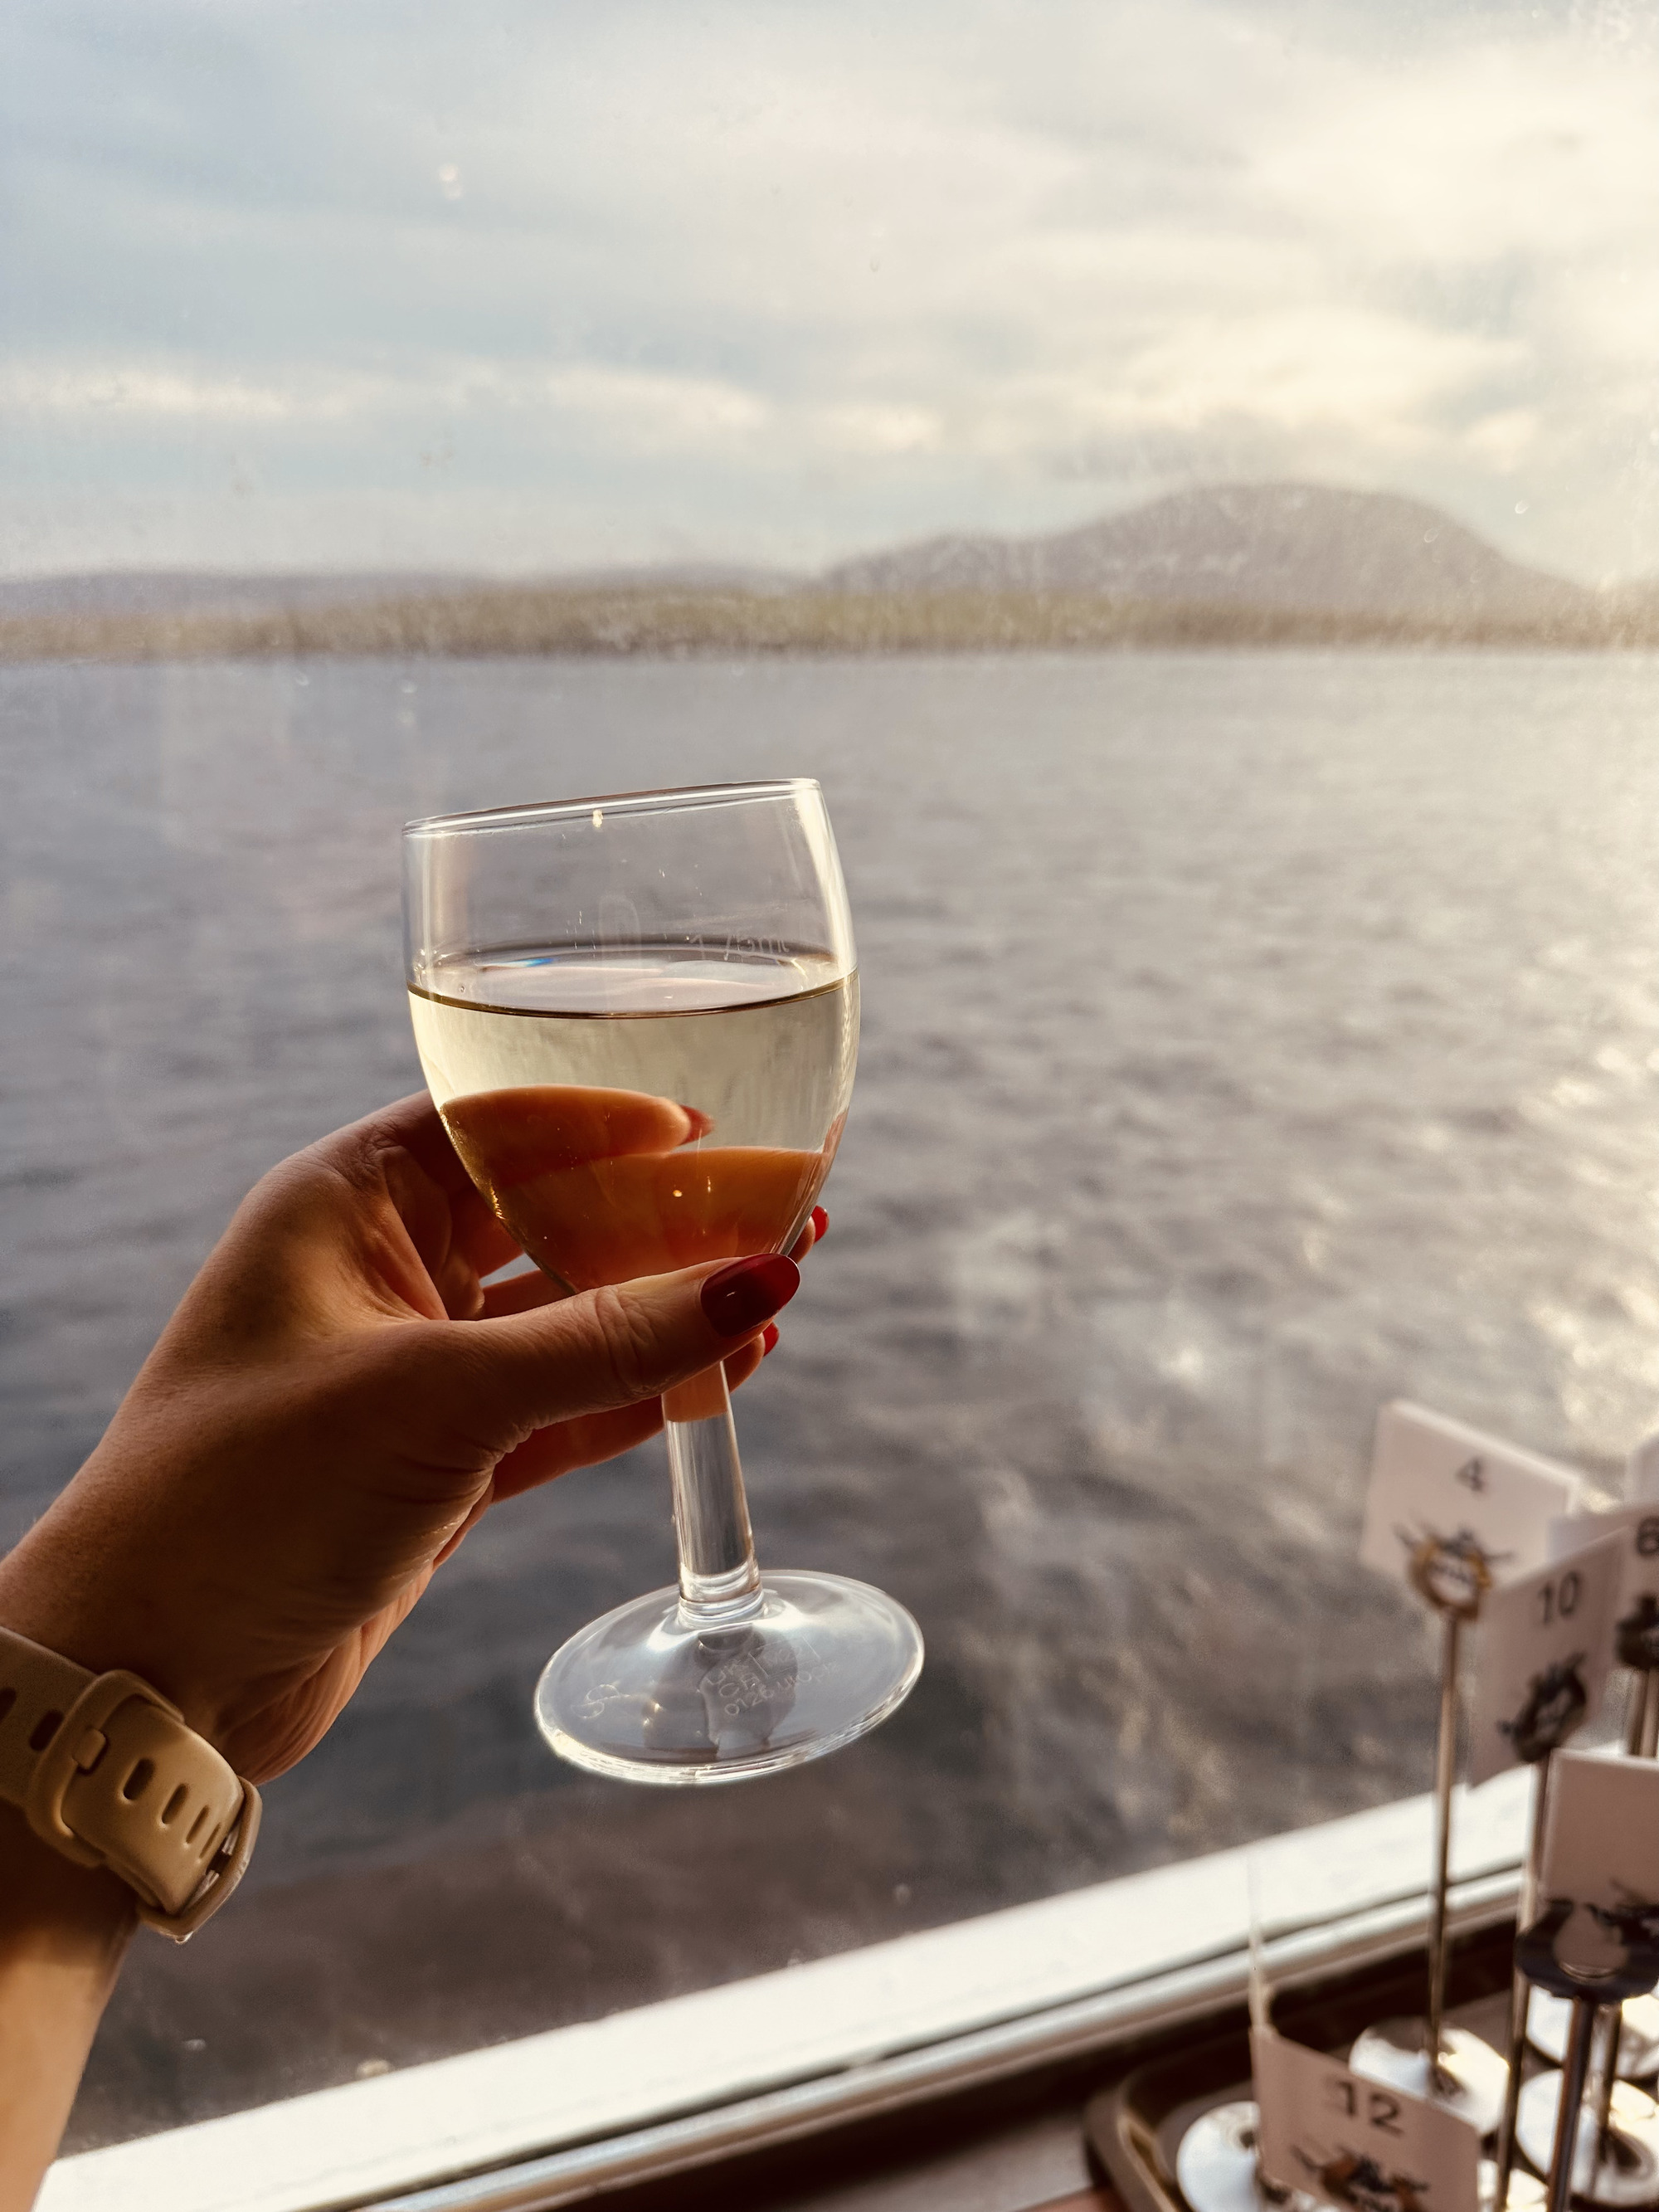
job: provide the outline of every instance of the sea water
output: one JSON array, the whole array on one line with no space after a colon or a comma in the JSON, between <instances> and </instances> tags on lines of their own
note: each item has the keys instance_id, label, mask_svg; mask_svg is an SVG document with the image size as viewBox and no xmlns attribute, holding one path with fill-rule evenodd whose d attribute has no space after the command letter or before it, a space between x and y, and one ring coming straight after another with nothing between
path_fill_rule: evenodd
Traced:
<instances>
[{"instance_id":1,"label":"sea water","mask_svg":"<svg viewBox=\"0 0 1659 2212\"><path fill-rule=\"evenodd\" d=\"M530 1689L548 1652L589 1616L672 1577L666 1474L653 1451L568 1480L476 1530L319 1751L272 1790L252 1876L205 1947L142 1947L95 2053L75 2139L91 2142L605 2010L1306 1823L1425 1787L1434 1707L1427 1633L1352 1558L1376 1406L1405 1393L1616 1482L1626 1448L1659 1420L1656 670L1640 657L1284 653L756 661L326 661L4 671L4 1234L0 1297L0 1533L9 1541L76 1467L237 1197L275 1158L418 1081L399 968L398 828L414 814L662 784L809 773L824 781L849 880L863 970L865 1036L847 1135L825 1198L834 1226L738 1415L762 1560L867 1577L915 1610L930 1656L911 1705L865 1745L779 1781L687 1799L590 1781L556 1766L531 1726Z\"/></svg>"}]
</instances>

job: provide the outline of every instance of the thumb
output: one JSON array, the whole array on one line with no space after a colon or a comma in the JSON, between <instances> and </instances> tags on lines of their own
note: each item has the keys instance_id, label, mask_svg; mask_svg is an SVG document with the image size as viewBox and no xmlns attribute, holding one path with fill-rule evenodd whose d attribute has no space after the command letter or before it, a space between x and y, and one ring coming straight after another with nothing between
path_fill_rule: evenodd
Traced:
<instances>
[{"instance_id":1,"label":"thumb","mask_svg":"<svg viewBox=\"0 0 1659 2212\"><path fill-rule=\"evenodd\" d=\"M509 1449L538 1428L650 1399L716 1364L790 1301L799 1285L799 1268L783 1255L766 1254L729 1262L709 1263L597 1289L525 1313L441 1326L441 1355L425 1366L427 1407L444 1425L465 1429L498 1452Z\"/></svg>"}]
</instances>

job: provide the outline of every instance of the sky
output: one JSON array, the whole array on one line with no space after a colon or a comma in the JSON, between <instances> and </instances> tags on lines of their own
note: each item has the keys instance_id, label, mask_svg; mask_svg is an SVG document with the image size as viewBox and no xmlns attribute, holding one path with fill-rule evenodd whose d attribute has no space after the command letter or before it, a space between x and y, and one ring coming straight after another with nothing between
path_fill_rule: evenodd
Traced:
<instances>
[{"instance_id":1,"label":"sky","mask_svg":"<svg viewBox=\"0 0 1659 2212\"><path fill-rule=\"evenodd\" d=\"M1480 6L1357 0L9 0L0 25L0 574L146 568L542 571L694 558L809 568L842 554L944 531L1062 528L1195 483L1294 477L1426 497L1521 558L1593 581L1659 571L1659 15L1647 0Z\"/></svg>"}]
</instances>

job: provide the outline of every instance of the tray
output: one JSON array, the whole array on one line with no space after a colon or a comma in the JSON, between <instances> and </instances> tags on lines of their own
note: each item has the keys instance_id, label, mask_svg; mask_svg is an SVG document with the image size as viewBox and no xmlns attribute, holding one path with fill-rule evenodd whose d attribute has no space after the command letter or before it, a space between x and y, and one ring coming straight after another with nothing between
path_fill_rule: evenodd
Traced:
<instances>
[{"instance_id":1,"label":"tray","mask_svg":"<svg viewBox=\"0 0 1659 2212\"><path fill-rule=\"evenodd\" d=\"M1084 2113L1091 2167L1131 2212L1191 2212L1176 2179L1176 2148L1189 2124L1206 2110L1251 2096L1248 2012L1242 2004L1189 2032L1176 2045L1147 2058L1091 2099ZM1311 2047L1343 2057L1362 2030L1385 2018L1421 2013L1427 1966L1421 1951L1284 1993L1273 2005L1273 2024L1285 2034ZM1501 2052L1505 2043L1513 1944L1513 1927L1500 1924L1456 1946L1449 1962L1447 2021L1474 2031Z\"/></svg>"}]
</instances>

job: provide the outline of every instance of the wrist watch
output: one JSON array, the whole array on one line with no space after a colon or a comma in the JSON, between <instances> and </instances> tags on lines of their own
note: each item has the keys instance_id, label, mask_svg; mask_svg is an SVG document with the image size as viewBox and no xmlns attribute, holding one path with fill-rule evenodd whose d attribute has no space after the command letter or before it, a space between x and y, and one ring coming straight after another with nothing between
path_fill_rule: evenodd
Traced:
<instances>
[{"instance_id":1,"label":"wrist watch","mask_svg":"<svg viewBox=\"0 0 1659 2212\"><path fill-rule=\"evenodd\" d=\"M4 1627L0 1627L0 1801L20 1808L34 1833L76 1865L107 1868L136 1891L140 1919L178 1942L187 1940L229 1897L248 1864L259 1823L260 1796L156 1690L132 1674L119 1670L97 1674Z\"/></svg>"}]
</instances>

